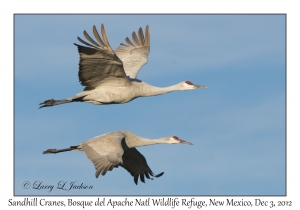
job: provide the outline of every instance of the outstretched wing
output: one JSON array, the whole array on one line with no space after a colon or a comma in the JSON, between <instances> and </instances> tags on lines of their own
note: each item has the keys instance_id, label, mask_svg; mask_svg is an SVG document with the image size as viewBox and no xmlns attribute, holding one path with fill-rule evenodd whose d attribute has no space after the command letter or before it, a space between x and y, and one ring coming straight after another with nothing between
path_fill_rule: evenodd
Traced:
<instances>
[{"instance_id":1,"label":"outstretched wing","mask_svg":"<svg viewBox=\"0 0 300 210\"><path fill-rule=\"evenodd\" d=\"M91 90L97 87L102 84L113 86L126 86L131 84L128 78L125 73L122 62L115 53L112 49L109 43L105 31L103 23L101 26L102 39L100 36L95 26L93 26L93 33L98 43L95 41L84 31L84 36L90 43L85 42L85 41L78 37L79 41L88 47L75 44L78 48L78 51L80 55L79 72L78 74L80 82L84 87L85 85L85 90Z\"/></svg>"},{"instance_id":2,"label":"outstretched wing","mask_svg":"<svg viewBox=\"0 0 300 210\"><path fill-rule=\"evenodd\" d=\"M122 159L123 157L123 163L121 166L125 168L134 178L134 181L136 185L138 183L138 179L140 176L140 180L143 182L145 182L145 176L149 179L153 179L149 176L159 177L164 174L163 173L163 172L157 175L154 174L148 165L145 158L144 157L137 149L133 148L128 148L130 149L125 150Z\"/></svg>"},{"instance_id":3,"label":"outstretched wing","mask_svg":"<svg viewBox=\"0 0 300 210\"><path fill-rule=\"evenodd\" d=\"M80 147L85 153L89 159L93 162L96 171L95 175L97 179L100 174L104 176L107 171L111 171L114 168L120 166L124 167L134 178L135 185L138 183L138 177L143 182L145 182L145 178L152 179L150 176L156 177L160 177L163 173L163 172L157 175L154 174L148 165L144 156L140 153L134 148L128 148L125 142L125 134L121 132L114 132L101 135L93 138L81 144ZM124 151L122 144L125 144L126 149Z\"/></svg>"},{"instance_id":4,"label":"outstretched wing","mask_svg":"<svg viewBox=\"0 0 300 210\"><path fill-rule=\"evenodd\" d=\"M150 52L150 33L148 25L147 24L145 32L145 36L144 36L142 28L139 28L138 35L138 37L134 31L132 34L132 39L134 43L134 44L130 41L128 37L125 40L126 42L129 46L126 45L121 43L121 44L115 51L118 57L122 60L124 68L126 75L133 79L136 78L137 75L141 67L145 65L146 64L148 60L148 56Z\"/></svg>"},{"instance_id":5,"label":"outstretched wing","mask_svg":"<svg viewBox=\"0 0 300 210\"><path fill-rule=\"evenodd\" d=\"M124 139L125 135L121 133L117 132L119 133L110 133L95 137L94 138L82 143L81 145L81 149L85 152L87 156L93 163L95 167L96 172L95 175L97 179L100 174L104 176L108 170L111 171L114 167L118 167L119 165L123 163L122 158L123 153L124 151L121 144L122 139Z\"/></svg>"}]
</instances>

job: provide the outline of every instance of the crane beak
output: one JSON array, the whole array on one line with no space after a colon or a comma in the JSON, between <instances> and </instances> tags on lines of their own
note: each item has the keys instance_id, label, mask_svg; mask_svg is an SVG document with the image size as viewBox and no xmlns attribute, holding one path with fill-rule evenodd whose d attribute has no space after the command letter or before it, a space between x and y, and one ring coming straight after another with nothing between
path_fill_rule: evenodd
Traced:
<instances>
[{"instance_id":1,"label":"crane beak","mask_svg":"<svg viewBox=\"0 0 300 210\"><path fill-rule=\"evenodd\" d=\"M196 88L209 88L206 86L194 84L192 85Z\"/></svg>"},{"instance_id":2,"label":"crane beak","mask_svg":"<svg viewBox=\"0 0 300 210\"><path fill-rule=\"evenodd\" d=\"M192 143L185 141L180 139L179 142L183 144L185 144L194 145Z\"/></svg>"}]
</instances>

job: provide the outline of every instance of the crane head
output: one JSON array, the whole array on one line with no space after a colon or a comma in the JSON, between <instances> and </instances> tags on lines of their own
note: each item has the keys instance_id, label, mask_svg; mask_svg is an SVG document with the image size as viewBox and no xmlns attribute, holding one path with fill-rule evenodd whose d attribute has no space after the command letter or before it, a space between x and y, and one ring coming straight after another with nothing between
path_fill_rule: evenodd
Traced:
<instances>
[{"instance_id":1,"label":"crane head","mask_svg":"<svg viewBox=\"0 0 300 210\"><path fill-rule=\"evenodd\" d=\"M207 86L199 85L193 83L189 81L186 81L182 82L182 83L184 90L189 90L199 88L209 88Z\"/></svg>"},{"instance_id":2,"label":"crane head","mask_svg":"<svg viewBox=\"0 0 300 210\"><path fill-rule=\"evenodd\" d=\"M168 138L168 143L171 144L185 144L194 145L192 143L185 141L181 139L176 136L172 136Z\"/></svg>"}]
</instances>

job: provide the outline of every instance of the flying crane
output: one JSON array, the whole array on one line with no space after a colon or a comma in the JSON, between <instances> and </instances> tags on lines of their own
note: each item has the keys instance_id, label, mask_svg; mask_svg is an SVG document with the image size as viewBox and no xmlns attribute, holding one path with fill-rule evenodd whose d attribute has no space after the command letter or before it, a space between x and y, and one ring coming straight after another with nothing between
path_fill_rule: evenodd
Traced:
<instances>
[{"instance_id":1,"label":"flying crane","mask_svg":"<svg viewBox=\"0 0 300 210\"><path fill-rule=\"evenodd\" d=\"M93 30L93 34L97 41L93 40L84 30L84 36L90 43L87 42L78 37L78 40L86 46L75 44L78 48L79 56L80 54L79 71L78 75L80 83L85 87L83 92L81 92L67 99L59 100L50 99L40 103L40 108L73 102L88 102L96 105L109 104L121 104L126 103L138 97L161 95L173 91L179 91L190 90L198 88L207 88L207 86L199 85L193 83L189 81L184 81L168 87L156 87L148 84L136 78L140 68L148 62L148 56L150 52L150 33L148 25L146 27L144 36L143 30L139 27L138 36L134 31L132 34L133 43L128 37L125 40L128 45L122 44L114 51L112 49L109 43L103 24L102 23L101 28L102 39L94 25Z\"/></svg>"},{"instance_id":2,"label":"flying crane","mask_svg":"<svg viewBox=\"0 0 300 210\"><path fill-rule=\"evenodd\" d=\"M71 151L84 151L88 159L92 161L95 167L96 172L95 173L96 178L98 178L100 174L104 176L108 170L110 171L120 166L126 169L134 178L135 184L138 184L138 177L143 182L145 182L145 177L148 179L154 179L149 176L156 177L162 176L164 172L157 175L154 174L148 165L145 158L135 147L151 145L156 144L185 144L194 145L191 143L180 139L176 136L170 136L151 140L138 136L131 132L127 131L117 131L115 132L107 133L93 138L84 142L77 146L72 146L68 148L64 149L49 149L43 152L43 154L54 154L62 152Z\"/></svg>"}]
</instances>

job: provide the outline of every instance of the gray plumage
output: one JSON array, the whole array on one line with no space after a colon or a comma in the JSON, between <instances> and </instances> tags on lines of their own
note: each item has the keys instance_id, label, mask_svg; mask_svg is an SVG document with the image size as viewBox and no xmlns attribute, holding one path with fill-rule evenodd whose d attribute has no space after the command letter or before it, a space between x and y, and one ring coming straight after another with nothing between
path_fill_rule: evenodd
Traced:
<instances>
[{"instance_id":1,"label":"gray plumage","mask_svg":"<svg viewBox=\"0 0 300 210\"><path fill-rule=\"evenodd\" d=\"M146 26L145 35L140 27L137 36L135 32L132 33L133 44L127 37L125 40L128 45L122 44L114 51L112 49L108 41L104 27L102 23L101 28L102 39L94 25L93 30L93 34L97 41L93 40L84 30L84 36L90 43L87 42L78 37L78 40L86 46L75 44L78 48L79 56L80 54L79 71L78 75L80 83L85 87L83 92L79 93L74 96L67 99L59 100L50 99L40 103L40 108L73 102L86 102L98 105L103 104L119 104L126 103L138 97L149 96L153 96L167 93L172 91L183 90L189 90L199 88L207 88L206 86L198 85L192 83L187 80L172 86L162 88L152 86L136 78L139 71L148 61L148 56L150 52L150 31L148 26Z\"/></svg>"},{"instance_id":2,"label":"gray plumage","mask_svg":"<svg viewBox=\"0 0 300 210\"><path fill-rule=\"evenodd\" d=\"M117 131L115 132L107 133L93 138L84 142L77 146L72 146L69 148L57 150L58 149L49 149L43 152L43 154L53 154L61 152L71 151L75 150L84 151L88 159L92 161L95 167L96 172L95 173L96 179L100 175L105 175L107 171L110 171L120 166L126 169L134 178L135 185L138 183L138 177L143 182L145 182L145 177L148 179L153 179L150 177L160 177L163 173L163 172L157 175L154 174L148 165L145 157L134 147L144 146L163 143L164 144L188 144L192 145L192 143L182 140L175 136L170 136L152 140L140 137L128 131Z\"/></svg>"}]
</instances>

